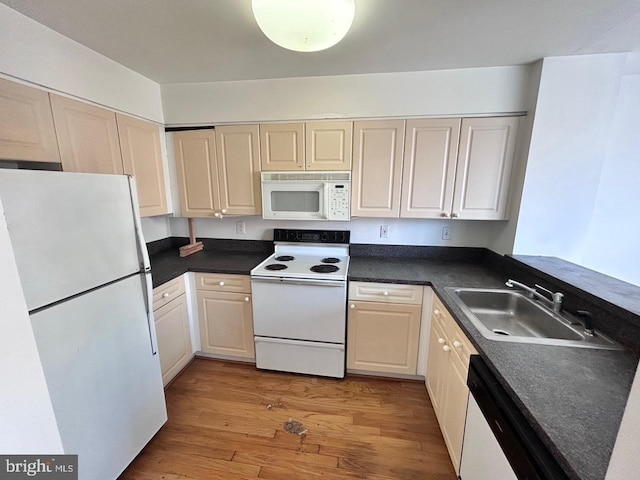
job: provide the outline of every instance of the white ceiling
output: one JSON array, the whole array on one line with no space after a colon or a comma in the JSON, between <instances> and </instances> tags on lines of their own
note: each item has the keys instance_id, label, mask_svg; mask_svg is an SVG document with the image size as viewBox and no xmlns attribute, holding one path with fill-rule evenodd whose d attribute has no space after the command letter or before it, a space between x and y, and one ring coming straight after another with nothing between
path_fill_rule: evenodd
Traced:
<instances>
[{"instance_id":1,"label":"white ceiling","mask_svg":"<svg viewBox=\"0 0 640 480\"><path fill-rule=\"evenodd\" d=\"M313 53L295 53L276 46L264 37L252 16L250 0L0 0L12 8L98 52L160 83L199 82L446 69L525 64L546 56L635 51L640 51L640 0L356 0L356 16L351 30L342 42L329 50Z\"/></svg>"}]
</instances>

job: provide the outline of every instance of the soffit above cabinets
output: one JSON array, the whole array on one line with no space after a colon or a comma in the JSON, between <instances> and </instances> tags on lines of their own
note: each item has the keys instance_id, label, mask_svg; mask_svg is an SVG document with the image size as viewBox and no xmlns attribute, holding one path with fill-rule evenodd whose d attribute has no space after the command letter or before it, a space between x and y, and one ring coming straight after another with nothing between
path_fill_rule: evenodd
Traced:
<instances>
[{"instance_id":1,"label":"soffit above cabinets","mask_svg":"<svg viewBox=\"0 0 640 480\"><path fill-rule=\"evenodd\" d=\"M356 0L356 14L352 28L343 41L326 51L311 53L297 53L277 47L262 34L252 15L251 0L109 0L0 0L25 15L161 84L281 78L313 76L417 71L526 64L546 56L633 51L640 51L640 3L636 0L544 0L526 2L459 0Z\"/></svg>"}]
</instances>

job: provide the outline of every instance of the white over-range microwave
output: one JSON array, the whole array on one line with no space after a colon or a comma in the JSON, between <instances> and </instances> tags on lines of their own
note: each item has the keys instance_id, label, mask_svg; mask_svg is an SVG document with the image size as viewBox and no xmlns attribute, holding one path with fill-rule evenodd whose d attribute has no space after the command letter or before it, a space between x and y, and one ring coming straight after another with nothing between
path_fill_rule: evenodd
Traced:
<instances>
[{"instance_id":1,"label":"white over-range microwave","mask_svg":"<svg viewBox=\"0 0 640 480\"><path fill-rule=\"evenodd\" d=\"M346 221L350 220L350 202L351 172L262 172L261 177L263 213L264 219L295 220L319 220Z\"/></svg>"}]
</instances>

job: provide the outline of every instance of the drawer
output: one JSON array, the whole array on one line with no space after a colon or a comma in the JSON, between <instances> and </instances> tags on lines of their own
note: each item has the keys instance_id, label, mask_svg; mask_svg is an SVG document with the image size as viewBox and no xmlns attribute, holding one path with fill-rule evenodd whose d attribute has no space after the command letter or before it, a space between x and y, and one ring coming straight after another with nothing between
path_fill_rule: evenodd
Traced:
<instances>
[{"instance_id":1,"label":"drawer","mask_svg":"<svg viewBox=\"0 0 640 480\"><path fill-rule=\"evenodd\" d=\"M372 301L386 303L410 304L421 305L423 292L423 287L419 285L413 285L382 283L358 282L350 282L349 287L349 301Z\"/></svg>"},{"instance_id":2,"label":"drawer","mask_svg":"<svg viewBox=\"0 0 640 480\"><path fill-rule=\"evenodd\" d=\"M247 275L221 274L202 273L195 273L196 283L196 290L202 290L244 293L251 293L250 277Z\"/></svg>"},{"instance_id":3,"label":"drawer","mask_svg":"<svg viewBox=\"0 0 640 480\"><path fill-rule=\"evenodd\" d=\"M185 285L183 275L176 278L157 287L153 291L153 309L154 311L170 302L174 299L185 293Z\"/></svg>"},{"instance_id":4,"label":"drawer","mask_svg":"<svg viewBox=\"0 0 640 480\"><path fill-rule=\"evenodd\" d=\"M440 299L434 296L433 311L432 319L438 322L446 334L447 340L451 347L458 355L466 367L468 367L470 355L477 353L475 349L450 313L440 300Z\"/></svg>"}]
</instances>

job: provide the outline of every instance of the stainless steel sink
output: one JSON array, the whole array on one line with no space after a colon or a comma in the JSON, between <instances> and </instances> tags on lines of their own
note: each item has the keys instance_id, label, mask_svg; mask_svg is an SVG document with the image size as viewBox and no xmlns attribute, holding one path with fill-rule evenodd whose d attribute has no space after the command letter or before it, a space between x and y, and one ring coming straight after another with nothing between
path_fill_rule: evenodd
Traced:
<instances>
[{"instance_id":1,"label":"stainless steel sink","mask_svg":"<svg viewBox=\"0 0 640 480\"><path fill-rule=\"evenodd\" d=\"M619 345L607 337L596 331L593 337L585 332L584 325L576 318L568 314L557 314L540 303L517 291L496 289L458 288L448 287L447 291L484 337L498 341L560 345L587 348L610 349L621 349Z\"/></svg>"}]
</instances>

